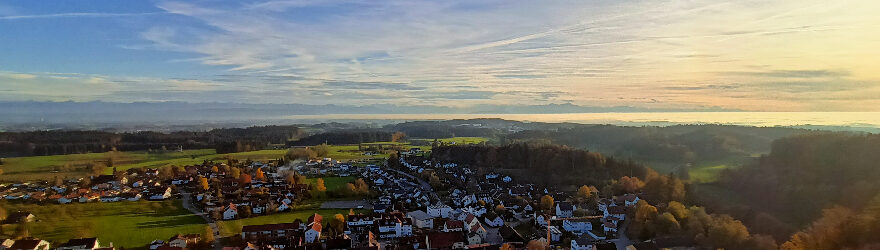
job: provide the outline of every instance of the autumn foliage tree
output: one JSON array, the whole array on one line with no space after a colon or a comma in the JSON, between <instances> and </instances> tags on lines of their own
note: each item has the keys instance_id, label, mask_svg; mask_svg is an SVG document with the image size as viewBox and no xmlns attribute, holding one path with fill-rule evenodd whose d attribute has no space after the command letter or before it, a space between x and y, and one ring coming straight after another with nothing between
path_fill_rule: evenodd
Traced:
<instances>
[{"instance_id":1,"label":"autumn foliage tree","mask_svg":"<svg viewBox=\"0 0 880 250\"><path fill-rule=\"evenodd\" d=\"M266 178L264 173L262 169L263 168L257 168L255 172L255 178L258 180L265 180Z\"/></svg>"},{"instance_id":2,"label":"autumn foliage tree","mask_svg":"<svg viewBox=\"0 0 880 250\"><path fill-rule=\"evenodd\" d=\"M540 201L540 205L542 209L547 210L551 210L553 209L555 204L554 199L552 196L548 195L545 195L541 197Z\"/></svg>"},{"instance_id":3,"label":"autumn foliage tree","mask_svg":"<svg viewBox=\"0 0 880 250\"><path fill-rule=\"evenodd\" d=\"M332 229L333 229L335 234L339 234L343 232L344 228L345 220L346 222L345 217L341 214L336 214L331 218L330 219L329 224Z\"/></svg>"},{"instance_id":4,"label":"autumn foliage tree","mask_svg":"<svg viewBox=\"0 0 880 250\"><path fill-rule=\"evenodd\" d=\"M326 192L327 190L326 185L325 187L325 182L323 178L318 178L316 181L313 189L318 192Z\"/></svg>"},{"instance_id":5,"label":"autumn foliage tree","mask_svg":"<svg viewBox=\"0 0 880 250\"><path fill-rule=\"evenodd\" d=\"M199 187L203 190L208 190L210 187L208 180L206 177L200 176L199 179Z\"/></svg>"},{"instance_id":6,"label":"autumn foliage tree","mask_svg":"<svg viewBox=\"0 0 880 250\"><path fill-rule=\"evenodd\" d=\"M250 184L252 181L252 177L248 174L240 174L240 183L243 185Z\"/></svg>"}]
</instances>

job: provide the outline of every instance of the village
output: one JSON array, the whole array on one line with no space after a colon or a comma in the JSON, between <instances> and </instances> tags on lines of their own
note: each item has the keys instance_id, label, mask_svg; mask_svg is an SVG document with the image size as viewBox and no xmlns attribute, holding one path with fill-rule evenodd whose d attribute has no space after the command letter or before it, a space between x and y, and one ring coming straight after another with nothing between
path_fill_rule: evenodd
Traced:
<instances>
[{"instance_id":1,"label":"village","mask_svg":"<svg viewBox=\"0 0 880 250\"><path fill-rule=\"evenodd\" d=\"M584 186L588 192L566 192L542 186L496 172L483 172L453 163L432 162L428 152L413 148L398 153L384 162L343 162L328 158L289 162L206 162L202 164L170 168L138 168L74 180L57 180L53 183L45 182L12 183L0 185L0 194L8 202L56 203L61 204L99 202L159 201L180 198L186 207L212 225L219 221L229 221L300 210L298 206L322 199L321 208L349 209L349 213L328 218L317 210L306 219L242 226L240 236L221 240L218 231L209 237L197 234L158 236L148 247L161 250L207 248L232 250L241 249L493 249L557 248L574 249L657 249L655 242L632 242L624 235L632 209L640 199L638 194L632 193L609 197L599 197L599 189ZM67 244L50 248L48 242L33 238L15 241L6 239L0 249L88 249L113 248L112 243L99 244L97 238L73 239ZM326 190L322 177L359 178L347 184L347 190ZM17 211L6 220L30 220L34 217L24 211ZM319 183L309 180L320 179Z\"/></svg>"}]
</instances>

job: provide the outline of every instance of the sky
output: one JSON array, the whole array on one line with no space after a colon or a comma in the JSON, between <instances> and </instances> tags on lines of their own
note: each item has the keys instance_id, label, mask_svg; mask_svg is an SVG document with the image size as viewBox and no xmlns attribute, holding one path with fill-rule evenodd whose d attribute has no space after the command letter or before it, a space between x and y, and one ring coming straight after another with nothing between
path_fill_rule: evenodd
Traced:
<instances>
[{"instance_id":1,"label":"sky","mask_svg":"<svg viewBox=\"0 0 880 250\"><path fill-rule=\"evenodd\" d=\"M658 0L540 1L485 0L403 1L346 0L178 1L92 0L64 1L0 0L0 101L211 102L363 105L376 104L462 106L485 104L512 105L570 104L602 107L625 106L647 108L725 109L755 111L880 111L880 3L874 0L834 1L821 0L773 1Z\"/></svg>"}]
</instances>

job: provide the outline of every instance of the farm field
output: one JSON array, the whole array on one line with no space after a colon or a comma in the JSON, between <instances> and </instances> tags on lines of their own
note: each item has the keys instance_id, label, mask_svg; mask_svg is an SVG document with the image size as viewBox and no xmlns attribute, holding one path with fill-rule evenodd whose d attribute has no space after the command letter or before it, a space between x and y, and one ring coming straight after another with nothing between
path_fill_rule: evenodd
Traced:
<instances>
[{"instance_id":1,"label":"farm field","mask_svg":"<svg viewBox=\"0 0 880 250\"><path fill-rule=\"evenodd\" d=\"M70 238L99 236L102 242L113 242L114 246L128 248L140 248L145 246L155 239L165 240L177 234L197 233L201 234L205 232L206 222L200 217L192 214L181 206L181 200L156 202L146 201L106 203L81 203L44 205L20 204L5 203L0 205L8 211L28 211L36 215L36 221L31 223L30 235L52 242L53 245L63 243ZM15 232L16 225L4 225L2 230L8 234Z\"/></svg>"},{"instance_id":2,"label":"farm field","mask_svg":"<svg viewBox=\"0 0 880 250\"><path fill-rule=\"evenodd\" d=\"M454 137L450 138L438 138L437 141L445 143L456 144L477 144L490 141L489 140L489 138L481 137ZM411 139L414 140L420 140L429 142L429 143L434 141L434 139Z\"/></svg>"},{"instance_id":3,"label":"farm field","mask_svg":"<svg viewBox=\"0 0 880 250\"><path fill-rule=\"evenodd\" d=\"M228 155L237 159L247 159L258 160L277 159L287 152L287 150L264 150L225 154L216 154L214 149L200 149L198 150L185 150L181 152L154 152L140 151L60 155L44 156L18 157L4 159L4 165L0 166L4 173L0 177L0 181L49 180L58 175L64 177L81 177L90 175L86 165L93 162L106 162L113 157L115 166L119 170L124 170L132 168L149 167L159 167L167 165L176 165L180 166L201 163L206 160L223 161ZM112 168L106 168L105 174L112 174ZM65 164L70 167L64 169Z\"/></svg>"}]
</instances>

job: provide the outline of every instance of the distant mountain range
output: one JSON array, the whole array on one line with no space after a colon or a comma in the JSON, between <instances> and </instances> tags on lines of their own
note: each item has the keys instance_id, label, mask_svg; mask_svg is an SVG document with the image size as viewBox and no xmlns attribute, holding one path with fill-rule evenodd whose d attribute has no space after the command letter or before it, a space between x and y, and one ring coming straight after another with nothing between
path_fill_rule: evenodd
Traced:
<instances>
[{"instance_id":1,"label":"distant mountain range","mask_svg":"<svg viewBox=\"0 0 880 250\"><path fill-rule=\"evenodd\" d=\"M383 104L356 106L352 105L267 104L213 103L162 102L143 102L125 103L103 102L45 102L26 101L22 102L0 102L0 123L26 123L41 122L64 123L129 122L230 121L269 120L292 115L355 114L547 114L570 113L631 112L677 112L700 111L736 111L717 108L701 109L653 109L621 106L617 107L595 107L570 104L526 105L478 105L465 108L421 105L413 106L406 106Z\"/></svg>"}]
</instances>

